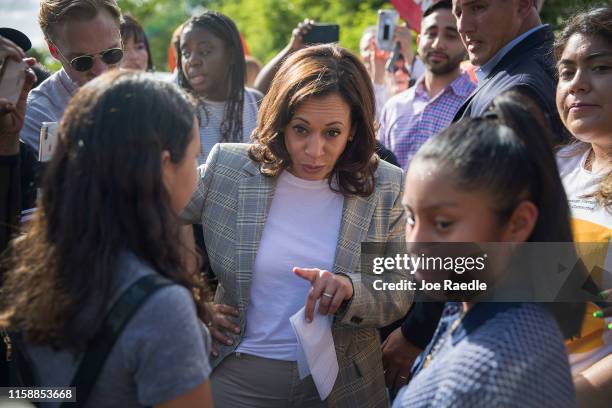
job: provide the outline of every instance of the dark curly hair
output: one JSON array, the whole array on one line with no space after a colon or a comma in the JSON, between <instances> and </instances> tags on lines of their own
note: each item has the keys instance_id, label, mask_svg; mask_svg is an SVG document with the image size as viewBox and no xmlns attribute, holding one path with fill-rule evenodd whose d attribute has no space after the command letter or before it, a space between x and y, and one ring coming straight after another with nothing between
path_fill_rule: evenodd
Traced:
<instances>
[{"instance_id":1,"label":"dark curly hair","mask_svg":"<svg viewBox=\"0 0 612 408\"><path fill-rule=\"evenodd\" d=\"M570 18L565 27L557 38L554 45L554 54L558 62L570 38L576 34L580 34L586 37L599 38L612 45L612 6L608 5L601 7L597 7L577 14ZM597 191L588 197L594 197L602 207L607 208L612 212L612 172L609 172L600 183ZM575 151L580 153L580 150Z\"/></svg>"},{"instance_id":2,"label":"dark curly hair","mask_svg":"<svg viewBox=\"0 0 612 408\"><path fill-rule=\"evenodd\" d=\"M332 181L335 175L338 181L337 191L345 195L351 194L363 196L368 196L373 193L375 185L374 173L378 165L378 157L374 154L376 146L374 122L374 96L371 81L365 68L357 56L336 45L319 45L305 48L293 54L284 62L275 76L268 94L264 98L258 117L258 126L253 135L254 142L249 151L251 159L261 164L262 173L269 176L275 176L291 165L291 158L286 148L283 131L303 101L311 97L324 96L336 93L349 105L354 136L340 156L329 178L330 188L334 189Z\"/></svg>"}]
</instances>

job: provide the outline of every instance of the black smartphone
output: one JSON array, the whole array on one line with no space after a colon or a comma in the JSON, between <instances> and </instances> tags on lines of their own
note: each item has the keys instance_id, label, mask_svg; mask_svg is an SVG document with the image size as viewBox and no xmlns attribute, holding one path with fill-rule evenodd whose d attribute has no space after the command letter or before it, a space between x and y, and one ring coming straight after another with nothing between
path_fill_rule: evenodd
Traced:
<instances>
[{"instance_id":1,"label":"black smartphone","mask_svg":"<svg viewBox=\"0 0 612 408\"><path fill-rule=\"evenodd\" d=\"M315 44L334 43L339 41L339 25L335 24L327 24L315 23L311 29L308 33L304 35L303 40L304 44Z\"/></svg>"}]
</instances>

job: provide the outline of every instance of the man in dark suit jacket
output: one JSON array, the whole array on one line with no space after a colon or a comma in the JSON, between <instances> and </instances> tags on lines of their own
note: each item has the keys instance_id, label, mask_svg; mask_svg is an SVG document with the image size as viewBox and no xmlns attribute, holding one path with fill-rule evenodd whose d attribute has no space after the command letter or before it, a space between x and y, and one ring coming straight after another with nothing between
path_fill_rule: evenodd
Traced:
<instances>
[{"instance_id":1,"label":"man in dark suit jacket","mask_svg":"<svg viewBox=\"0 0 612 408\"><path fill-rule=\"evenodd\" d=\"M548 120L554 135L558 138L552 142L557 143L563 141L565 131L557 111L555 103L556 82L552 50L554 39L554 34L549 26L539 24L539 16L536 21L536 26L532 27L503 47L492 57L483 64L476 72L478 79L478 87L460 108L455 117L455 121L465 117L475 117L482 116L487 110L495 97L510 89L518 89L531 98ZM479 57L470 55L471 62ZM467 35L463 32L462 39Z\"/></svg>"},{"instance_id":2,"label":"man in dark suit jacket","mask_svg":"<svg viewBox=\"0 0 612 408\"><path fill-rule=\"evenodd\" d=\"M543 116L547 117L558 142L564 138L564 129L557 112L555 102L556 83L552 55L553 34L549 26L542 24L536 7L538 2L534 0L453 0L453 13L457 20L457 27L472 64L480 67L476 72L478 79L478 87L460 108L454 120L458 120L464 117L478 117L485 113L496 96L510 89L517 89L531 98L536 106L541 108ZM430 342L442 311L443 304L432 302L416 302L401 327L391 333L383 345L383 359L388 387L395 391L409 380L411 364L418 354Z\"/></svg>"}]
</instances>

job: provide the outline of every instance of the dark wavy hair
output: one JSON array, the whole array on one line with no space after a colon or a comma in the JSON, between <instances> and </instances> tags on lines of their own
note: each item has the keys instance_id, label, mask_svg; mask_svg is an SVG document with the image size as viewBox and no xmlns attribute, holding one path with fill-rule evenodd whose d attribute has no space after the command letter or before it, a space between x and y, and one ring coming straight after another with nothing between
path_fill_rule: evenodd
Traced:
<instances>
[{"instance_id":1,"label":"dark wavy hair","mask_svg":"<svg viewBox=\"0 0 612 408\"><path fill-rule=\"evenodd\" d=\"M152 55L147 37L145 32L141 24L133 17L129 15L123 15L123 20L120 26L120 30L123 43L125 44L129 38L133 39L134 43L140 42L144 44L147 52L148 57L147 64L147 71L152 71L155 69L153 64Z\"/></svg>"},{"instance_id":2,"label":"dark wavy hair","mask_svg":"<svg viewBox=\"0 0 612 408\"><path fill-rule=\"evenodd\" d=\"M566 194L556 164L548 128L544 124L544 118L535 116L530 111L531 102L528 96L518 91L508 91L495 98L489 112L480 118L468 118L455 123L425 143L415 156L413 162L421 160L432 160L447 170L448 174L462 191L474 191L485 192L492 200L493 209L502 223L508 221L520 201L529 200L538 208L538 218L527 242L573 242L570 221L570 212ZM579 333L584 312L584 303L545 303L546 308L553 314L566 339ZM586 278L586 271L577 269L576 280L582 283Z\"/></svg>"},{"instance_id":3,"label":"dark wavy hair","mask_svg":"<svg viewBox=\"0 0 612 408\"><path fill-rule=\"evenodd\" d=\"M258 126L253 135L254 143L249 150L250 158L261 164L262 173L269 176L275 176L291 165L291 158L286 147L283 132L300 105L309 98L338 94L350 108L351 119L354 136L338 159L329 178L330 188L334 189L332 181L335 175L338 181L338 191L345 195L352 194L363 196L371 196L375 186L374 173L378 165L378 158L374 155L376 146L374 123L374 96L371 81L365 68L357 56L336 45L320 45L305 48L293 54L284 62L275 76L270 89L264 99L258 115Z\"/></svg>"},{"instance_id":4,"label":"dark wavy hair","mask_svg":"<svg viewBox=\"0 0 612 408\"><path fill-rule=\"evenodd\" d=\"M202 14L188 20L183 24L181 32L191 25L207 30L223 41L230 55L230 63L228 67L227 98L223 120L221 124L221 142L243 142L243 115L246 65L242 43L239 32L234 22L228 17L216 11L207 11ZM174 44L177 61L177 78L179 86L188 91L194 92L182 69L182 61L180 35L178 41Z\"/></svg>"},{"instance_id":5,"label":"dark wavy hair","mask_svg":"<svg viewBox=\"0 0 612 408\"><path fill-rule=\"evenodd\" d=\"M205 288L194 271L188 269L180 237L180 223L170 204L170 198L162 180L161 156L163 151L169 151L172 162L177 163L183 159L191 137L196 110L188 97L173 85L154 79L151 73L113 70L93 80L78 90L67 107L58 131L58 144L45 172L42 184L43 193L33 221L26 235L14 241L5 285L2 290L0 326L26 331L31 342L78 350L82 349L95 334L106 312L111 289L122 271L117 269L120 257L127 252L134 254L161 275L193 291L201 318L206 316L203 301ZM94 311L96 318L84 319L82 310Z\"/></svg>"},{"instance_id":6,"label":"dark wavy hair","mask_svg":"<svg viewBox=\"0 0 612 408\"><path fill-rule=\"evenodd\" d=\"M554 54L558 62L570 38L576 34L580 34L586 37L599 38L612 45L612 6L608 5L591 9L577 14L570 18L565 27L556 39L554 46ZM612 211L612 171L603 178L599 185L598 191L586 197L594 197L602 207ZM587 150L576 149L573 153L578 154ZM573 143L580 143L576 138Z\"/></svg>"}]
</instances>

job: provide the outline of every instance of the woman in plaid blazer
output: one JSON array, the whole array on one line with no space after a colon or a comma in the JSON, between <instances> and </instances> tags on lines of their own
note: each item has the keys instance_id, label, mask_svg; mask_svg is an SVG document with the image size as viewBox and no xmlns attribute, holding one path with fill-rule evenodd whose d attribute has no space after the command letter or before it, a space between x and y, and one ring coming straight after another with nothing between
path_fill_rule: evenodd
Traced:
<instances>
[{"instance_id":1,"label":"woman in plaid blazer","mask_svg":"<svg viewBox=\"0 0 612 408\"><path fill-rule=\"evenodd\" d=\"M373 281L398 282L408 277L400 271L389 271L380 276L360 268L361 242L403 242L405 221L401 204L403 175L400 169L379 160L375 154L374 97L368 74L358 58L338 46L323 45L304 49L290 56L280 69L260 111L253 144L218 144L212 150L206 164L200 168L199 187L182 216L189 223L201 222L211 266L219 281L214 303L234 306L238 312L236 317L227 317L240 331L225 333L231 340L225 344L217 343L218 354L213 362L212 386L216 405L223 407L320 407L385 407L389 404L384 381L378 329L404 316L413 298L408 292L374 290ZM299 380L296 363L297 343L288 318L305 306L307 319L318 313L333 315L332 333L340 371L330 396L321 401L311 377Z\"/></svg>"}]
</instances>

